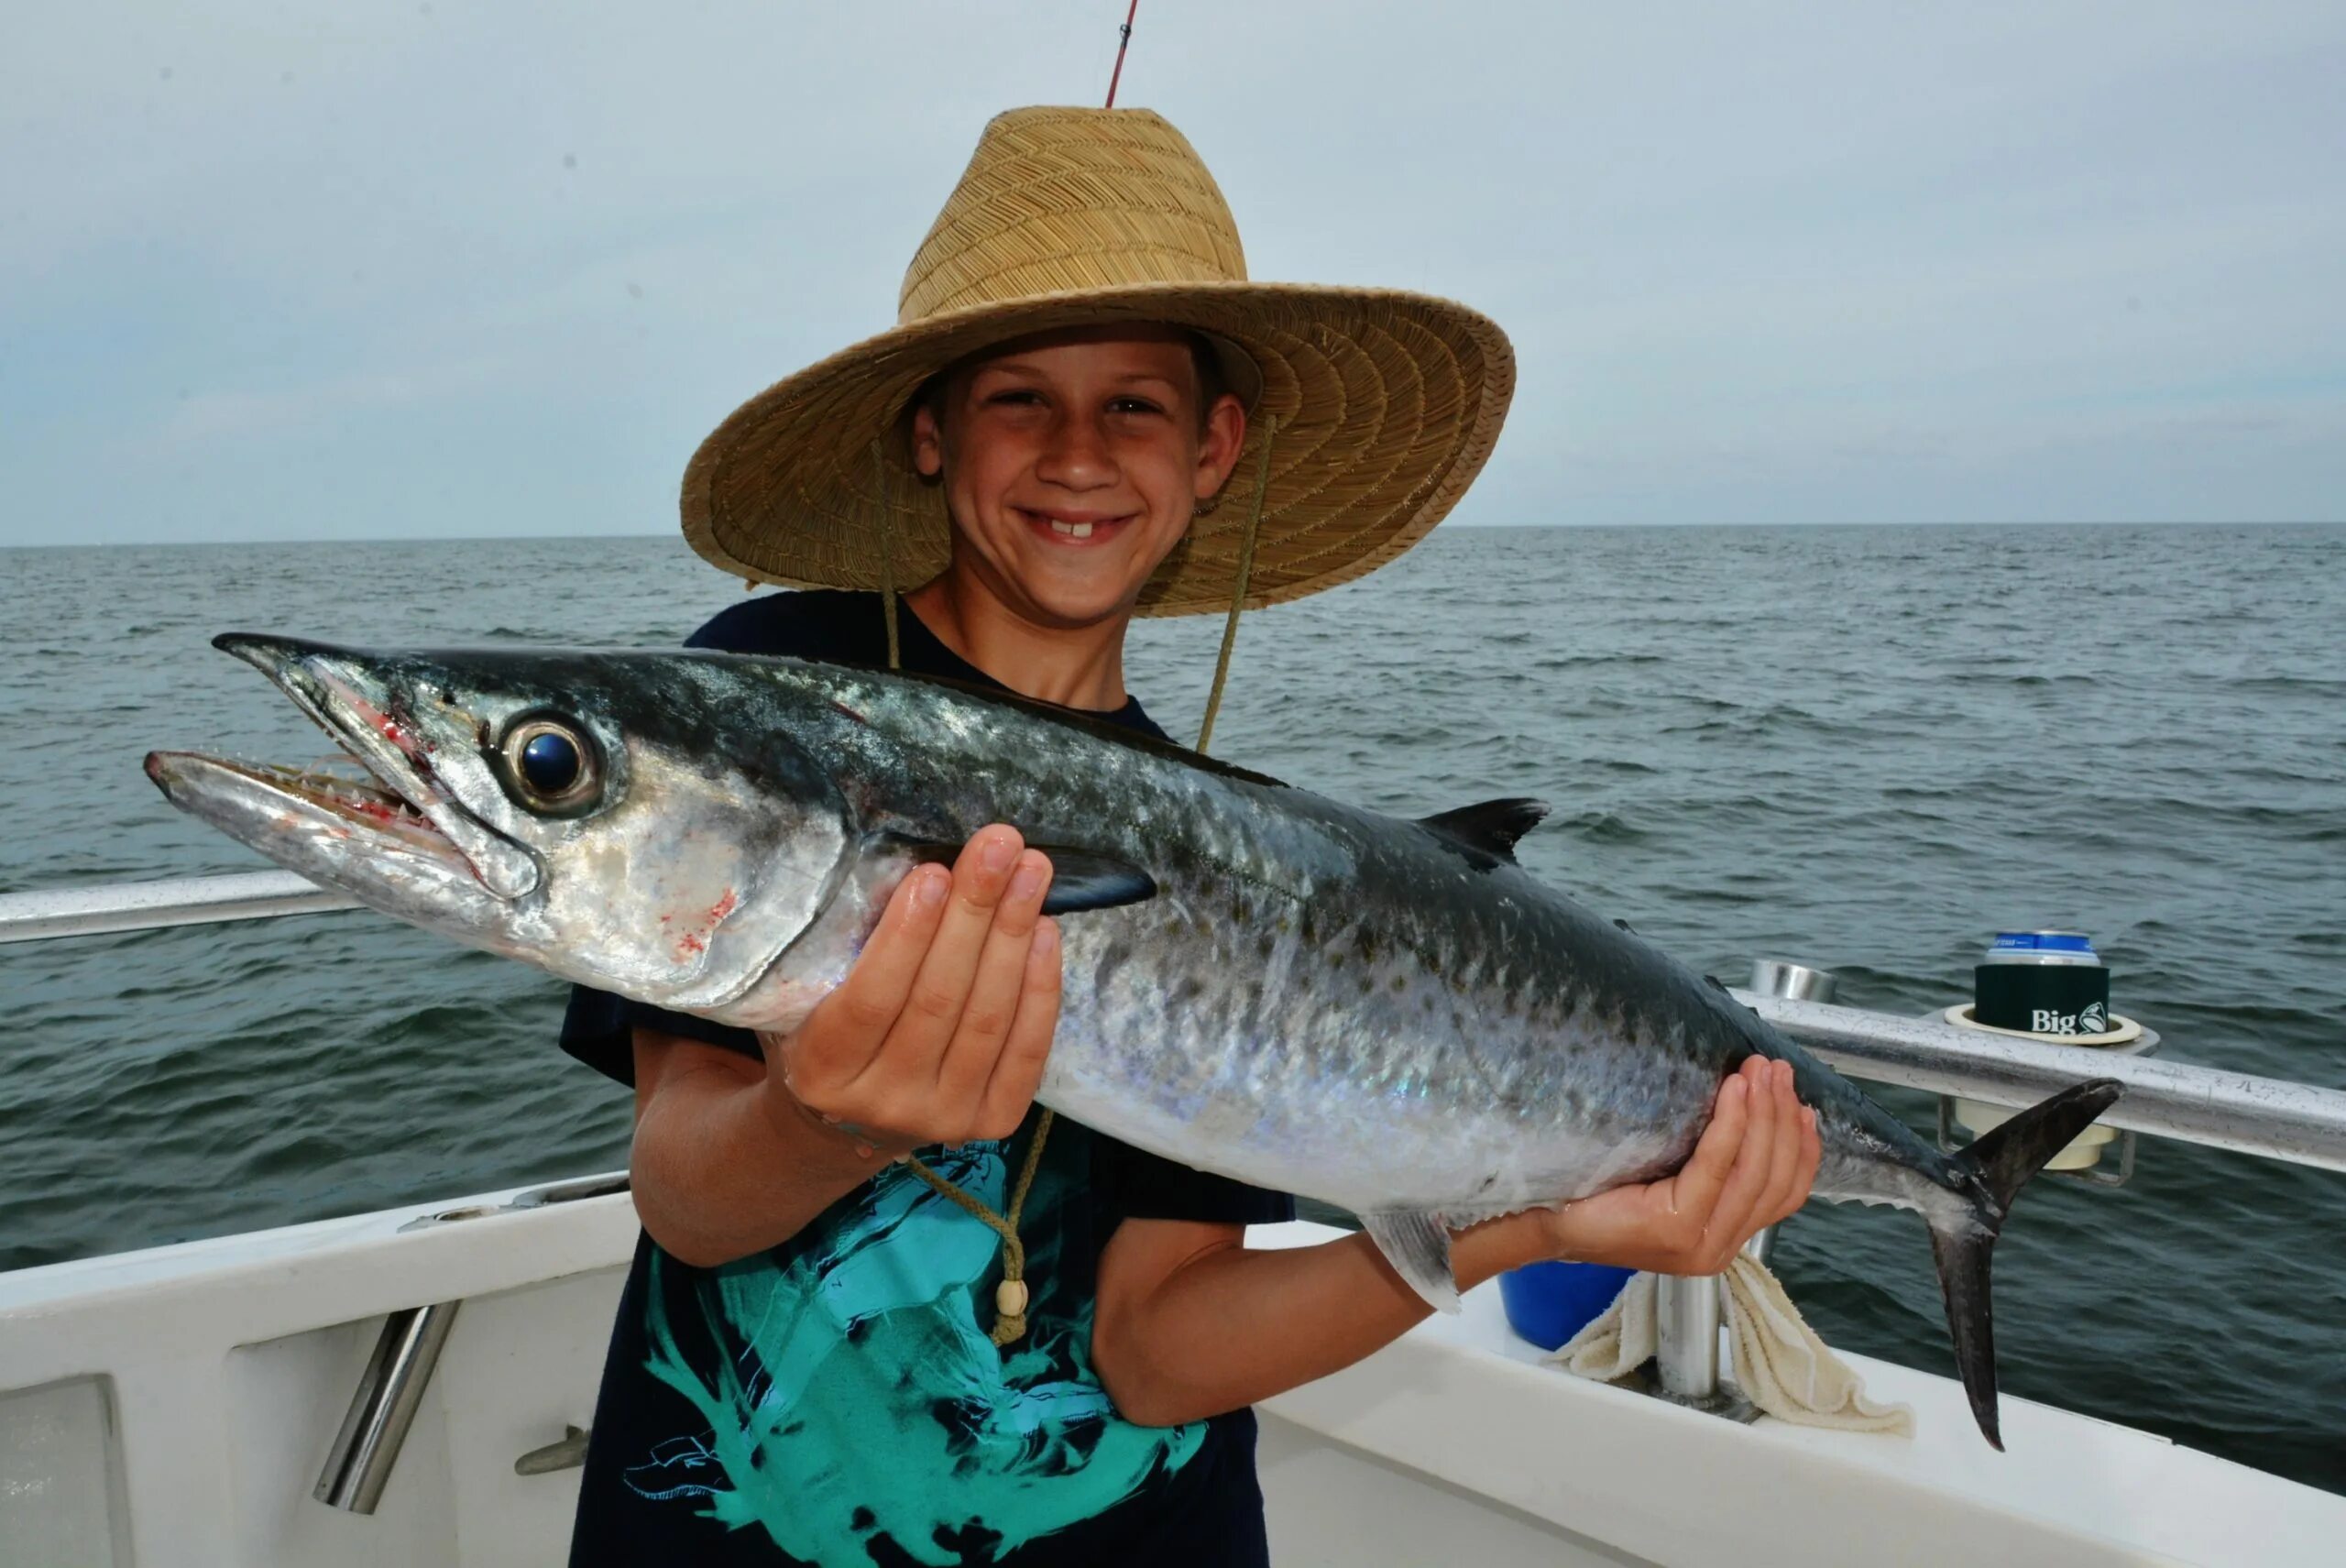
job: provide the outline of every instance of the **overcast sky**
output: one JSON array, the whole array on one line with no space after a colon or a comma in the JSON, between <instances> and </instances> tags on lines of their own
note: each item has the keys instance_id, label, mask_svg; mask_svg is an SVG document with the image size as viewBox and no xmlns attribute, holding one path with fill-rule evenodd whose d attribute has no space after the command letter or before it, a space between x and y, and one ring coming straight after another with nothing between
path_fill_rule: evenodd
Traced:
<instances>
[{"instance_id":1,"label":"overcast sky","mask_svg":"<svg viewBox=\"0 0 2346 1568\"><path fill-rule=\"evenodd\" d=\"M2336 519L2346 514L2346 6L2337 0L1979 4L1461 5L1144 0L1120 102L1159 109L1190 136L1233 202L1255 277L1418 287L1474 303L1513 334L1521 367L1514 415L1460 523ZM0 60L0 543L662 532L675 527L675 484L696 441L752 390L893 321L898 277L992 111L1026 102L1096 103L1104 89L1123 0L797 5L771 0L597 5L418 0L78 0L14 7Z\"/></svg>"}]
</instances>

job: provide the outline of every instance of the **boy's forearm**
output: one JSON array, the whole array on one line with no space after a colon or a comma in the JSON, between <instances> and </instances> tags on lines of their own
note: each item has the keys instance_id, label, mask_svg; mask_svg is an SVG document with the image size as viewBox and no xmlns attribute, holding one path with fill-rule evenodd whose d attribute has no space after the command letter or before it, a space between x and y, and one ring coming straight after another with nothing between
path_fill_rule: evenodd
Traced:
<instances>
[{"instance_id":1,"label":"boy's forearm","mask_svg":"<svg viewBox=\"0 0 2346 1568\"><path fill-rule=\"evenodd\" d=\"M1122 1414L1145 1425L1172 1425L1238 1409L1342 1369L1378 1350L1430 1315L1431 1309L1388 1265L1370 1237L1356 1234L1311 1247L1253 1251L1236 1244L1200 1254L1152 1288L1120 1295L1103 1277L1102 1310L1093 1346L1096 1364ZM1540 1255L1523 1226L1478 1225L1453 1238L1453 1267L1462 1291Z\"/></svg>"},{"instance_id":2,"label":"boy's forearm","mask_svg":"<svg viewBox=\"0 0 2346 1568\"><path fill-rule=\"evenodd\" d=\"M813 1122L779 1116L769 1107L762 1075L708 1070L667 1075L640 1111L630 1163L635 1203L645 1229L668 1254L696 1266L716 1266L776 1245L795 1235L832 1203L874 1176L879 1161L858 1153L854 1140Z\"/></svg>"}]
</instances>

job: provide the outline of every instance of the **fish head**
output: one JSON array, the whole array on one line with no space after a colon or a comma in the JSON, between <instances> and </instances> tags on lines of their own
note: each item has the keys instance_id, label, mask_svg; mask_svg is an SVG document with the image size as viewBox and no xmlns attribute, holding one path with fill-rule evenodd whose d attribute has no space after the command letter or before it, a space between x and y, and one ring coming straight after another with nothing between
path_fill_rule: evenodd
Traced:
<instances>
[{"instance_id":1,"label":"fish head","mask_svg":"<svg viewBox=\"0 0 2346 1568\"><path fill-rule=\"evenodd\" d=\"M166 751L148 756L147 771L174 804L294 871L395 917L587 984L680 1011L715 1013L746 992L829 904L854 858L849 808L830 777L785 730L744 720L739 695L691 659L531 649L378 653L285 638L231 633L214 644L260 669L364 768L367 777Z\"/></svg>"}]
</instances>

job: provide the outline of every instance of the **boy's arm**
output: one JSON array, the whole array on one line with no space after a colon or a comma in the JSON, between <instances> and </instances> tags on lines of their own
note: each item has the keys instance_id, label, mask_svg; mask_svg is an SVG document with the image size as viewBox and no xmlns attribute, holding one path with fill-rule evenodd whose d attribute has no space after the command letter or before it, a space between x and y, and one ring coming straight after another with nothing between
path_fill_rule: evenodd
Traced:
<instances>
[{"instance_id":1,"label":"boy's arm","mask_svg":"<svg viewBox=\"0 0 2346 1568\"><path fill-rule=\"evenodd\" d=\"M1247 1251L1240 1226L1164 1221L1125 1221L1102 1255L1092 1351L1095 1367L1122 1414L1145 1425L1172 1425L1239 1408L1350 1365L1398 1337L1431 1310L1364 1234L1305 1249ZM1453 1268L1463 1291L1507 1269L1558 1256L1692 1276L1719 1272L1754 1231L1791 1215L1806 1199L1821 1153L1814 1116L1792 1097L1790 1068L1754 1058L1722 1086L1714 1116L1684 1168L1661 1182L1618 1190L1556 1210L1537 1209L1453 1233Z\"/></svg>"},{"instance_id":2,"label":"boy's arm","mask_svg":"<svg viewBox=\"0 0 2346 1568\"><path fill-rule=\"evenodd\" d=\"M1038 1082L1058 1011L1060 964L1056 925L1040 915L1051 868L1010 828L995 826L974 835L951 872L921 866L897 890L845 981L788 1036L760 1036L764 1060L641 1028L634 1042L638 1112L630 1174L643 1227L664 1250L689 1265L712 1267L776 1245L901 1154L933 1144L1009 1136L1023 1119Z\"/></svg>"},{"instance_id":3,"label":"boy's arm","mask_svg":"<svg viewBox=\"0 0 2346 1568\"><path fill-rule=\"evenodd\" d=\"M715 1266L786 1241L834 1202L871 1179L882 1163L871 1147L806 1115L778 1116L767 1065L718 1047L638 1027L633 1039L638 1109L630 1164L632 1192L642 1225L663 1249L688 1266Z\"/></svg>"}]
</instances>

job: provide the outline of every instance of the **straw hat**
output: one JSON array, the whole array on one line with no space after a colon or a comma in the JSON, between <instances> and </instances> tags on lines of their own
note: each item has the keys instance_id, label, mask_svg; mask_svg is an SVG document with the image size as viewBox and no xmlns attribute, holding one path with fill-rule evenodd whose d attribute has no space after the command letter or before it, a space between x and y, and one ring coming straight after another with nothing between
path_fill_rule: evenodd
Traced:
<instances>
[{"instance_id":1,"label":"straw hat","mask_svg":"<svg viewBox=\"0 0 2346 1568\"><path fill-rule=\"evenodd\" d=\"M1513 391L1513 355L1504 333L1485 316L1452 302L1402 291L1248 282L1238 234L1220 189L1182 134L1149 110L1030 107L996 116L904 278L897 325L790 377L748 400L700 445L684 477L685 533L698 554L731 575L800 587L911 588L946 568L950 537L940 489L914 474L905 434L908 402L929 377L986 345L1042 330L1121 320L1183 325L1206 334L1251 411L1247 443L1217 506L1199 519L1141 593L1140 614L1174 615L1230 609L1251 517L1266 422L1276 420L1244 604L1250 609L1292 599L1358 577L1411 547L1450 510L1489 456Z\"/></svg>"}]
</instances>

